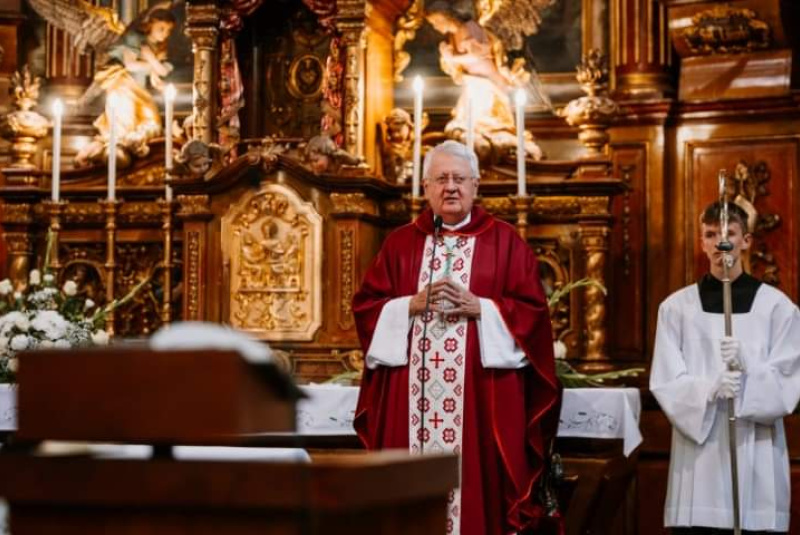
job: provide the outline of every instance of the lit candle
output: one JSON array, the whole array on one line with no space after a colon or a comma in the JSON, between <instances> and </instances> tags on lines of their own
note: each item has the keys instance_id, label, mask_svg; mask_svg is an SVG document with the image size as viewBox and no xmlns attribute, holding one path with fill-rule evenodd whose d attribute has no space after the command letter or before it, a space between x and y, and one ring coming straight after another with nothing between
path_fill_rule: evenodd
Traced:
<instances>
[{"instance_id":1,"label":"lit candle","mask_svg":"<svg viewBox=\"0 0 800 535\"><path fill-rule=\"evenodd\" d=\"M473 100L468 87L467 86L466 99L466 146L474 151L474 141L475 137L474 126L474 119Z\"/></svg>"},{"instance_id":2,"label":"lit candle","mask_svg":"<svg viewBox=\"0 0 800 535\"><path fill-rule=\"evenodd\" d=\"M414 103L414 134L413 157L412 194L413 197L418 197L420 193L421 157L422 104L422 96L424 84L423 79L419 76L415 76L413 81Z\"/></svg>"},{"instance_id":3,"label":"lit candle","mask_svg":"<svg viewBox=\"0 0 800 535\"><path fill-rule=\"evenodd\" d=\"M518 190L517 194L521 197L526 195L526 182L527 178L526 173L525 157L526 153L525 148L525 113L526 95L523 89L518 89L515 93L516 115L517 145L517 162Z\"/></svg>"},{"instance_id":4,"label":"lit candle","mask_svg":"<svg viewBox=\"0 0 800 535\"><path fill-rule=\"evenodd\" d=\"M61 133L62 125L63 105L61 99L56 99L53 103L52 111L53 115L53 130L52 153L52 188L51 197L53 202L60 202L60 176L61 154Z\"/></svg>"},{"instance_id":5,"label":"lit candle","mask_svg":"<svg viewBox=\"0 0 800 535\"><path fill-rule=\"evenodd\" d=\"M168 84L165 90L165 166L166 173L165 182L165 199L168 203L172 201L172 189L169 183L170 181L173 162L172 146L173 142L172 130L174 101L176 97L176 87L172 84Z\"/></svg>"},{"instance_id":6,"label":"lit candle","mask_svg":"<svg viewBox=\"0 0 800 535\"><path fill-rule=\"evenodd\" d=\"M109 130L108 157L108 184L107 201L116 201L115 189L116 181L117 134L116 129L116 99L114 94L108 94L106 101L106 115L108 120Z\"/></svg>"}]
</instances>

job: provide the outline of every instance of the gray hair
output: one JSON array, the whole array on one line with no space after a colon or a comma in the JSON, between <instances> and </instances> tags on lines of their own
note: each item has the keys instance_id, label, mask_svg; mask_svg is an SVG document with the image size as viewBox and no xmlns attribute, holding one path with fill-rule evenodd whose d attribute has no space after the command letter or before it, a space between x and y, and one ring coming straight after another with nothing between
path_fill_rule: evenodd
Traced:
<instances>
[{"instance_id":1,"label":"gray hair","mask_svg":"<svg viewBox=\"0 0 800 535\"><path fill-rule=\"evenodd\" d=\"M472 176L469 178L480 178L478 159L474 150L459 142L454 140L447 140L436 146L425 154L422 171L422 178L427 181L429 170L434 158L438 154L443 153L463 159L468 163Z\"/></svg>"}]
</instances>

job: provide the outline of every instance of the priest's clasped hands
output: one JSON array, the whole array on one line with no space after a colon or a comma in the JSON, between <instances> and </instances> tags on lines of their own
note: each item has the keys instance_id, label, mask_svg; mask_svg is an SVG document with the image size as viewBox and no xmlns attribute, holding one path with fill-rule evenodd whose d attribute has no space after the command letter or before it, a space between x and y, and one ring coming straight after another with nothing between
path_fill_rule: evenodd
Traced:
<instances>
[{"instance_id":1,"label":"priest's clasped hands","mask_svg":"<svg viewBox=\"0 0 800 535\"><path fill-rule=\"evenodd\" d=\"M449 278L445 278L435 282L431 286L431 311L470 318L479 318L481 314L480 299L468 290L458 285ZM427 287L411 298L409 305L409 315L413 316L423 314L428 290Z\"/></svg>"},{"instance_id":2,"label":"priest's clasped hands","mask_svg":"<svg viewBox=\"0 0 800 535\"><path fill-rule=\"evenodd\" d=\"M740 344L739 340L731 337L722 337L720 345L720 351L722 359L726 367L719 375L711 391L710 401L714 401L718 399L732 399L738 394L741 388L741 377L744 366L740 356Z\"/></svg>"}]
</instances>

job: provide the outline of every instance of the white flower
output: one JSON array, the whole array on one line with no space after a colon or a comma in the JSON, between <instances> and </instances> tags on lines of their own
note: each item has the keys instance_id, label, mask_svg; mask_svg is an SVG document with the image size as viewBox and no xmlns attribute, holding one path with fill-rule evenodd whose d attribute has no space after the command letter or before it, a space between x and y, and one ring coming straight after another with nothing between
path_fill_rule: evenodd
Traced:
<instances>
[{"instance_id":1,"label":"white flower","mask_svg":"<svg viewBox=\"0 0 800 535\"><path fill-rule=\"evenodd\" d=\"M109 336L104 330L100 330L92 334L92 342L96 345L107 345L109 342Z\"/></svg>"},{"instance_id":2,"label":"white flower","mask_svg":"<svg viewBox=\"0 0 800 535\"><path fill-rule=\"evenodd\" d=\"M89 299L87 298L84 304L84 310L88 310L94 307L95 306L95 302L91 299Z\"/></svg>"},{"instance_id":3,"label":"white flower","mask_svg":"<svg viewBox=\"0 0 800 535\"><path fill-rule=\"evenodd\" d=\"M8 278L5 279L1 281L0 282L0 295L7 295L13 291L13 286L11 282Z\"/></svg>"},{"instance_id":4,"label":"white flower","mask_svg":"<svg viewBox=\"0 0 800 535\"><path fill-rule=\"evenodd\" d=\"M16 325L18 321L27 321L26 315L21 312L17 311L12 311L0 317L0 334L7 335Z\"/></svg>"},{"instance_id":5,"label":"white flower","mask_svg":"<svg viewBox=\"0 0 800 535\"><path fill-rule=\"evenodd\" d=\"M8 338L4 336L0 336L0 355L6 353L8 346L9 339Z\"/></svg>"},{"instance_id":6,"label":"white flower","mask_svg":"<svg viewBox=\"0 0 800 535\"><path fill-rule=\"evenodd\" d=\"M75 296L78 288L76 282L71 280L69 280L64 283L63 290L64 294L70 297Z\"/></svg>"},{"instance_id":7,"label":"white flower","mask_svg":"<svg viewBox=\"0 0 800 535\"><path fill-rule=\"evenodd\" d=\"M30 327L30 322L28 318L24 315L20 315L20 316L16 318L14 323L17 329L21 331L27 331Z\"/></svg>"},{"instance_id":8,"label":"white flower","mask_svg":"<svg viewBox=\"0 0 800 535\"><path fill-rule=\"evenodd\" d=\"M60 349L69 349L71 346L70 342L64 339L61 339L54 342L54 347Z\"/></svg>"},{"instance_id":9,"label":"white flower","mask_svg":"<svg viewBox=\"0 0 800 535\"><path fill-rule=\"evenodd\" d=\"M11 339L10 347L14 351L21 351L27 349L30 343L31 338L27 335L22 334L18 334Z\"/></svg>"},{"instance_id":10,"label":"white flower","mask_svg":"<svg viewBox=\"0 0 800 535\"><path fill-rule=\"evenodd\" d=\"M51 310L44 310L36 313L33 319L32 324L33 328L44 333L46 337L51 340L57 340L64 337L67 331L69 323L63 317L59 312Z\"/></svg>"},{"instance_id":11,"label":"white flower","mask_svg":"<svg viewBox=\"0 0 800 535\"><path fill-rule=\"evenodd\" d=\"M560 340L554 341L554 353L556 359L565 359L567 355L567 348L565 344Z\"/></svg>"},{"instance_id":12,"label":"white flower","mask_svg":"<svg viewBox=\"0 0 800 535\"><path fill-rule=\"evenodd\" d=\"M16 374L19 366L17 358L12 357L8 359L6 366L9 371Z\"/></svg>"},{"instance_id":13,"label":"white flower","mask_svg":"<svg viewBox=\"0 0 800 535\"><path fill-rule=\"evenodd\" d=\"M19 300L22 299L23 295L20 291L15 291L17 292L14 292L13 296L15 300Z\"/></svg>"},{"instance_id":14,"label":"white flower","mask_svg":"<svg viewBox=\"0 0 800 535\"><path fill-rule=\"evenodd\" d=\"M44 349L50 349L54 347L54 343L50 340L42 340L39 344L39 348Z\"/></svg>"},{"instance_id":15,"label":"white flower","mask_svg":"<svg viewBox=\"0 0 800 535\"><path fill-rule=\"evenodd\" d=\"M43 276L43 278L44 282L48 284L53 282L54 281L54 277L52 274L48 273Z\"/></svg>"},{"instance_id":16,"label":"white flower","mask_svg":"<svg viewBox=\"0 0 800 535\"><path fill-rule=\"evenodd\" d=\"M29 283L34 286L37 285L41 284L41 275L39 270L35 269L30 272L29 277Z\"/></svg>"}]
</instances>

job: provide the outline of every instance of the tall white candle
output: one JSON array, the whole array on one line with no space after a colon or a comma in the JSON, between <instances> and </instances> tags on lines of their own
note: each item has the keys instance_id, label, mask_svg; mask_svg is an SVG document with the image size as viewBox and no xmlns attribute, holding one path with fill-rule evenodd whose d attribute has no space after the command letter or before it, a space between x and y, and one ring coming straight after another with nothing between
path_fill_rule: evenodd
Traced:
<instances>
[{"instance_id":1,"label":"tall white candle","mask_svg":"<svg viewBox=\"0 0 800 535\"><path fill-rule=\"evenodd\" d=\"M173 200L172 189L169 183L173 164L173 156L172 151L173 141L172 130L174 102L177 93L174 84L168 84L165 90L165 164L166 175L165 182L165 201L170 202Z\"/></svg>"},{"instance_id":2,"label":"tall white candle","mask_svg":"<svg viewBox=\"0 0 800 535\"><path fill-rule=\"evenodd\" d=\"M527 181L525 159L526 154L525 147L525 113L526 95L523 89L518 89L515 93L516 115L517 145L517 160L518 196L526 196L526 179Z\"/></svg>"},{"instance_id":3,"label":"tall white candle","mask_svg":"<svg viewBox=\"0 0 800 535\"><path fill-rule=\"evenodd\" d=\"M414 134L413 157L412 192L412 196L417 197L420 195L421 159L422 99L424 84L423 79L419 76L415 76L413 81L414 103Z\"/></svg>"},{"instance_id":4,"label":"tall white candle","mask_svg":"<svg viewBox=\"0 0 800 535\"><path fill-rule=\"evenodd\" d=\"M52 114L53 112L53 130L52 153L52 186L51 197L53 202L60 202L60 177L61 155L61 133L62 127L63 105L61 99L56 99L53 103Z\"/></svg>"},{"instance_id":5,"label":"tall white candle","mask_svg":"<svg viewBox=\"0 0 800 535\"><path fill-rule=\"evenodd\" d=\"M106 115L108 120L109 130L108 159L108 184L107 201L116 201L115 186L116 188L116 167L117 145L116 116L116 99L114 94L108 94L106 100Z\"/></svg>"},{"instance_id":6,"label":"tall white candle","mask_svg":"<svg viewBox=\"0 0 800 535\"><path fill-rule=\"evenodd\" d=\"M475 130L474 132L474 105L472 95L467 87L466 102L467 106L466 113L466 146L474 151Z\"/></svg>"}]
</instances>

